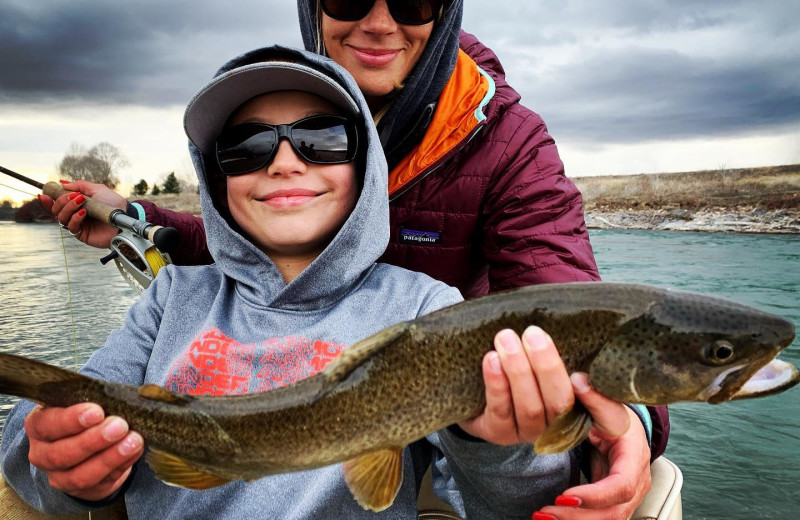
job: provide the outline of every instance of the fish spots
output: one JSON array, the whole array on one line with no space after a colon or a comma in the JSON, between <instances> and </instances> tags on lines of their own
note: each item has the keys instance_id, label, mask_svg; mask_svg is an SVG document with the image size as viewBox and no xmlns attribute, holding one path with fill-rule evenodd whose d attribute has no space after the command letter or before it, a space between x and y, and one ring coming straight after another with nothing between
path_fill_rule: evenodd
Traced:
<instances>
[{"instance_id":1,"label":"fish spots","mask_svg":"<svg viewBox=\"0 0 800 520\"><path fill-rule=\"evenodd\" d=\"M182 394L205 395L234 395L260 392L288 385L318 373L344 349L346 345L293 336L275 337L256 343L241 343L227 336L218 329L210 328L197 336L170 366L164 387L169 391Z\"/></svg>"}]
</instances>

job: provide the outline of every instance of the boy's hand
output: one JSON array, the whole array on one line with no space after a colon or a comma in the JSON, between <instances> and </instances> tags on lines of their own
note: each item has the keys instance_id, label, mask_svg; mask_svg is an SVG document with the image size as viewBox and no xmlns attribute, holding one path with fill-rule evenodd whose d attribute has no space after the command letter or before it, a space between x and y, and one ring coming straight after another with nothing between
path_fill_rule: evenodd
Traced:
<instances>
[{"instance_id":1,"label":"boy's hand","mask_svg":"<svg viewBox=\"0 0 800 520\"><path fill-rule=\"evenodd\" d=\"M92 403L82 403L66 408L35 408L25 420L25 430L30 440L29 461L48 475L50 486L77 498L95 502L108 497L121 487L130 473L132 465L142 456L144 443L143 438L136 432L129 432L127 423L119 417L106 417L101 407Z\"/></svg>"},{"instance_id":2,"label":"boy's hand","mask_svg":"<svg viewBox=\"0 0 800 520\"><path fill-rule=\"evenodd\" d=\"M467 433L499 445L510 445L520 443L533 443L556 417L573 406L575 397L569 375L550 337L538 327L530 327L523 332L522 339L510 329L502 330L496 334L494 342L496 350L486 354L483 361L483 373L486 390L486 407L482 414L459 425Z\"/></svg>"},{"instance_id":3,"label":"boy's hand","mask_svg":"<svg viewBox=\"0 0 800 520\"><path fill-rule=\"evenodd\" d=\"M521 337L509 330L500 331L495 337L495 350L484 356L483 369L487 404L482 414L458 425L467 433L496 444L509 445L523 442L533 443L555 417L572 406L577 396L592 416L594 424L588 439L599 449L599 456L592 457L593 483L568 490L558 499L559 507L547 506L534 518L567 520L613 518L628 518L650 488L649 460L650 452L643 426L634 412L624 405L604 397L589 386L584 375L575 373L571 379L549 335L537 327L528 327Z\"/></svg>"},{"instance_id":4,"label":"boy's hand","mask_svg":"<svg viewBox=\"0 0 800 520\"><path fill-rule=\"evenodd\" d=\"M85 197L90 197L95 200L125 211L127 204L125 199L105 185L80 180L72 182L62 182L63 188L72 192L60 196L55 201L45 194L39 195L39 199L45 209L53 214L60 224L64 225L79 240L88 245L100 248L108 248L111 240L118 232L116 228L87 216L85 211L81 211Z\"/></svg>"}]
</instances>

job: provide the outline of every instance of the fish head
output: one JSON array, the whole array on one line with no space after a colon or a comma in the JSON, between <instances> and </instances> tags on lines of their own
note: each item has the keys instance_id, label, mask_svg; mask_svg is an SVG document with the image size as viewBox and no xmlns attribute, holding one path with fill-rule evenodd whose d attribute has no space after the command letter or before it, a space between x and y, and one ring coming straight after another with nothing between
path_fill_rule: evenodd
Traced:
<instances>
[{"instance_id":1,"label":"fish head","mask_svg":"<svg viewBox=\"0 0 800 520\"><path fill-rule=\"evenodd\" d=\"M798 370L790 364L774 359L780 352L792 343L795 333L793 324L784 318L723 299L679 291L664 291L661 297L654 300L647 310L623 323L615 336L608 341L592 362L589 371L591 383L600 393L622 402L657 405L685 401L705 401L714 404L733 399L758 397L781 392L800 382Z\"/></svg>"}]
</instances>

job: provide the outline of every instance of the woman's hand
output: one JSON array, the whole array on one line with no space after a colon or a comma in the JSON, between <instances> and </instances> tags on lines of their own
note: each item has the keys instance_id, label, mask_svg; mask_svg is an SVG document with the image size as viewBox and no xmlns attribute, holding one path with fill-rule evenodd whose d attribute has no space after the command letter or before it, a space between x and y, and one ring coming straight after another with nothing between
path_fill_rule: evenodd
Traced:
<instances>
[{"instance_id":1,"label":"woman's hand","mask_svg":"<svg viewBox=\"0 0 800 520\"><path fill-rule=\"evenodd\" d=\"M48 475L50 486L74 497L90 501L97 501L108 497L118 490L129 476L132 466L143 454L144 439L136 432L129 432L127 423L119 417L106 417L101 407L92 403L82 403L66 408L35 408L25 420L25 430L30 440L29 461Z\"/></svg>"},{"instance_id":2,"label":"woman's hand","mask_svg":"<svg viewBox=\"0 0 800 520\"><path fill-rule=\"evenodd\" d=\"M591 454L591 483L567 489L556 500L556 505L546 507L533 515L533 520L622 520L630 518L651 487L650 452L644 429L638 416L629 408L606 398L592 389L588 384L585 374L573 374L572 378L577 396L594 417L594 423L588 438L595 448ZM630 427L620 435L620 430L606 430L603 425L615 422L620 426L623 422L609 417L598 421L600 410L615 414L614 409L621 406L627 414Z\"/></svg>"},{"instance_id":3,"label":"woman's hand","mask_svg":"<svg viewBox=\"0 0 800 520\"><path fill-rule=\"evenodd\" d=\"M102 248L108 248L111 240L118 232L117 228L94 219L88 218L86 212L82 207L85 201L85 197L90 197L95 200L125 211L127 204L125 199L105 185L92 183L82 180L71 182L61 181L64 189L71 192L62 195L55 200L46 195L39 195L39 199L45 209L53 214L62 225L66 227L77 239L91 246Z\"/></svg>"}]
</instances>

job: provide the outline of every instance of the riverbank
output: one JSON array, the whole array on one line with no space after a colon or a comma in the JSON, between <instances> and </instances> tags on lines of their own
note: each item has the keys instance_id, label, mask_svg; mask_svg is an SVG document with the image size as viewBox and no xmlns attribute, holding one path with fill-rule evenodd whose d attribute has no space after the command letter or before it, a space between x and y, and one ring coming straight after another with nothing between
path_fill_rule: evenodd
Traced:
<instances>
[{"instance_id":1,"label":"riverbank","mask_svg":"<svg viewBox=\"0 0 800 520\"><path fill-rule=\"evenodd\" d=\"M585 213L587 227L591 229L622 229L717 232L800 234L800 211L784 210L769 211L761 208L735 210L717 209L689 210L679 209L659 209L603 211L591 210Z\"/></svg>"},{"instance_id":2,"label":"riverbank","mask_svg":"<svg viewBox=\"0 0 800 520\"><path fill-rule=\"evenodd\" d=\"M714 232L775 233L800 234L800 164L784 166L740 169L725 169L691 172L621 176L581 177L573 179L583 196L587 227L597 229L627 229Z\"/></svg>"}]
</instances>

